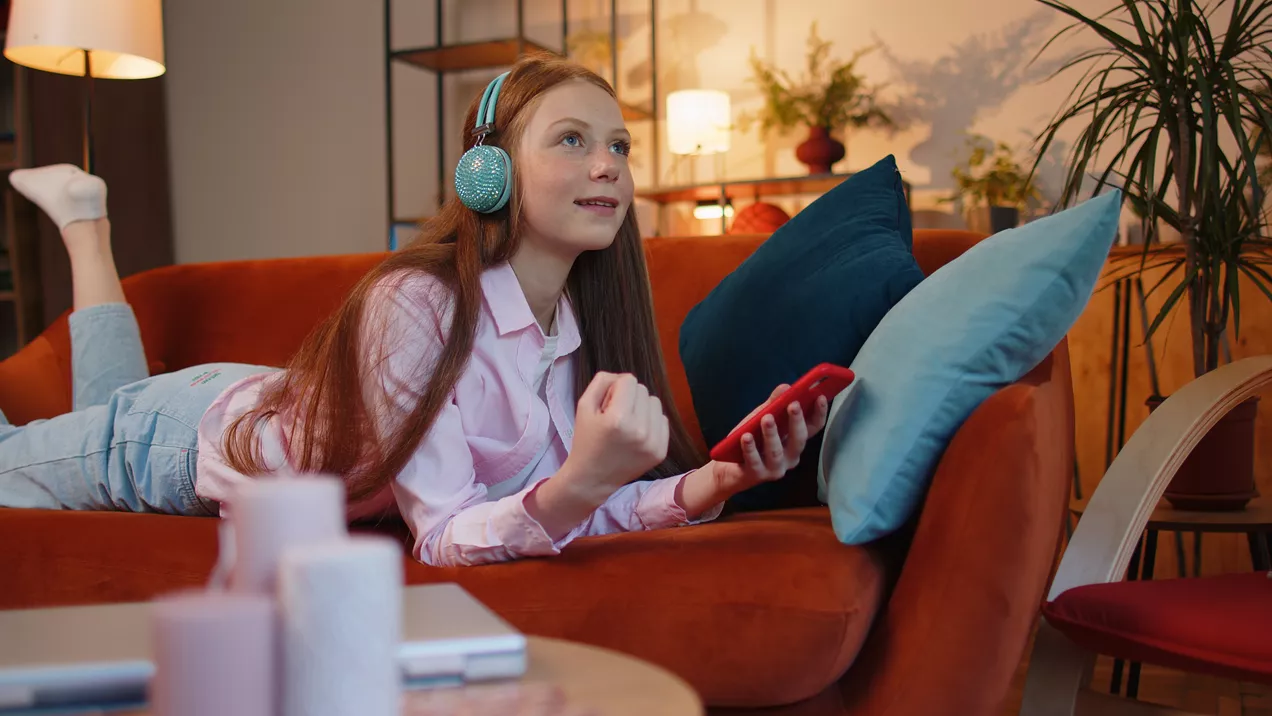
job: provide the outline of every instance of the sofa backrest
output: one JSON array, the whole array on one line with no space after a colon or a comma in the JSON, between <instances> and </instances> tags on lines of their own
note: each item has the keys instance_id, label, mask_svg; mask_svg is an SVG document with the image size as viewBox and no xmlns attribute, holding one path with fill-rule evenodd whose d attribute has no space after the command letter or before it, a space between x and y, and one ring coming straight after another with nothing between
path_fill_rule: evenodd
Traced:
<instances>
[{"instance_id":1,"label":"sofa backrest","mask_svg":"<svg viewBox=\"0 0 1272 716\"><path fill-rule=\"evenodd\" d=\"M361 254L171 265L125 278L124 290L136 313L152 374L209 362L227 361L276 366L285 364L309 332L334 311L351 289L386 254ZM687 312L764 241L766 234L651 238L645 242L660 340L669 371L674 401L696 439L700 439L686 378L678 356L678 330ZM0 407L15 425L71 410L70 347L65 314L21 351L0 365ZM982 238L977 233L918 229L914 236L914 252L924 272L928 274Z\"/></svg>"}]
</instances>

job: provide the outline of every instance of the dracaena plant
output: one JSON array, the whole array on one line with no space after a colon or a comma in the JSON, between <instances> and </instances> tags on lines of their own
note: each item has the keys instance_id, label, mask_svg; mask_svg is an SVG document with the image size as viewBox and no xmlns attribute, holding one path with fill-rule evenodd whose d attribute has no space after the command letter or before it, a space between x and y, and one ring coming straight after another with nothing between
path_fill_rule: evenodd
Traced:
<instances>
[{"instance_id":1,"label":"dracaena plant","mask_svg":"<svg viewBox=\"0 0 1272 716\"><path fill-rule=\"evenodd\" d=\"M1267 213L1263 210L1265 189L1260 183L1259 145L1272 135L1272 111L1264 90L1272 84L1272 0L1230 0L1212 3L1199 0L1124 0L1107 12L1091 17L1058 0L1037 0L1073 20L1046 44L1071 35L1094 36L1098 45L1069 59L1055 74L1079 67L1084 72L1062 107L1039 137L1038 158L1043 157L1065 125L1080 129L1069 153L1058 206L1065 206L1106 185L1120 186L1129 205L1143 218L1149 238L1131 270L1161 269L1164 274L1152 290L1170 290L1163 306L1150 325L1150 337L1180 300L1187 300L1195 376L1218 366L1219 346L1229 322L1239 332L1242 275L1267 299L1272 300ZM1183 252L1162 252L1152 245L1161 223L1177 231Z\"/></svg>"}]
</instances>

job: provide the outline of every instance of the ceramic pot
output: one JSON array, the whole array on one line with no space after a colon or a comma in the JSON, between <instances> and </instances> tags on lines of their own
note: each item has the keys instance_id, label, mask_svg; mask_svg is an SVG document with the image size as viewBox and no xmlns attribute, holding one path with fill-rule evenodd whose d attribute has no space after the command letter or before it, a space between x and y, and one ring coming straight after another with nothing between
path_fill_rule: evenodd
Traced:
<instances>
[{"instance_id":1,"label":"ceramic pot","mask_svg":"<svg viewBox=\"0 0 1272 716\"><path fill-rule=\"evenodd\" d=\"M1254 468L1254 444L1258 397L1245 400L1223 417L1198 444L1187 458L1166 489L1165 497L1176 509L1207 511L1231 511L1243 509L1249 501L1258 495L1255 485ZM1155 409L1164 399L1150 399L1148 403L1150 410Z\"/></svg>"},{"instance_id":2,"label":"ceramic pot","mask_svg":"<svg viewBox=\"0 0 1272 716\"><path fill-rule=\"evenodd\" d=\"M991 233L997 233L1008 229L1015 228L1019 222L1019 211L1016 207L1010 206L990 206L989 209L991 229Z\"/></svg>"},{"instance_id":3,"label":"ceramic pot","mask_svg":"<svg viewBox=\"0 0 1272 716\"><path fill-rule=\"evenodd\" d=\"M809 175L831 174L833 164L843 159L846 154L846 149L844 144L830 136L829 129L822 127L809 127L809 135L807 139L796 147L795 153L798 160L809 167Z\"/></svg>"}]
</instances>

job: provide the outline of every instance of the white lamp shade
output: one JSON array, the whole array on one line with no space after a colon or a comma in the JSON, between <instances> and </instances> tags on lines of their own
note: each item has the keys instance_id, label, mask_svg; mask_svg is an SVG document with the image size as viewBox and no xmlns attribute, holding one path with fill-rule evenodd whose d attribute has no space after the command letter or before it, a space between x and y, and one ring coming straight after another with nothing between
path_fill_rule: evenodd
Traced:
<instances>
[{"instance_id":1,"label":"white lamp shade","mask_svg":"<svg viewBox=\"0 0 1272 716\"><path fill-rule=\"evenodd\" d=\"M60 74L85 75L85 49L91 54L91 73L93 77L113 79L142 79L161 75L165 71L161 0L12 0L4 54L11 62L36 69Z\"/></svg>"},{"instance_id":2,"label":"white lamp shade","mask_svg":"<svg viewBox=\"0 0 1272 716\"><path fill-rule=\"evenodd\" d=\"M667 131L669 150L674 154L710 154L724 152L729 150L730 108L730 99L727 93L717 90L694 89L677 91L667 94Z\"/></svg>"}]
</instances>

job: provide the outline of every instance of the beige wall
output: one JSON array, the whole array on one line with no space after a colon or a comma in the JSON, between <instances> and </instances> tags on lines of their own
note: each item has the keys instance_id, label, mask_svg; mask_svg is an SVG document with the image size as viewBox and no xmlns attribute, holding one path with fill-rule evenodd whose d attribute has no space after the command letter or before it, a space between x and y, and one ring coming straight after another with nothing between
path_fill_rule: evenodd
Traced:
<instances>
[{"instance_id":1,"label":"beige wall","mask_svg":"<svg viewBox=\"0 0 1272 716\"><path fill-rule=\"evenodd\" d=\"M378 250L385 245L386 215L381 0L224 0L217 2L169 0L166 5L169 70L169 114L178 262ZM1057 14L1030 0L898 0L888 3L831 3L798 0L659 0L659 93L691 86L728 90L736 113L760 105L745 58L751 50L793 72L802 68L810 23L815 20L837 57L876 41L884 48L862 62L869 78L919 100L914 127L894 136L872 130L852 133L840 171L862 168L887 153L895 153L923 208L949 189L949 173L969 129L1024 146L1051 114L1073 81L1039 82L1044 68L1025 68L1033 50L1060 25ZM396 216L419 217L435 210L437 193L435 82L433 74L396 64L393 70ZM634 160L638 185L684 183L723 175L730 178L796 175L806 171L792 156L801 133L767 137L735 130L731 150L721 163L708 159L675 162L665 149L665 134L655 149L648 122L636 122ZM648 1L620 0L621 93L628 102L647 102L650 94ZM512 0L446 0L446 40L467 42L513 32ZM496 71L478 71L450 76L446 84L446 169L457 159L462 110ZM392 46L399 49L433 42L433 3L427 0L394 0ZM553 48L560 42L559 3L527 1L527 32ZM571 0L572 27L608 28L608 0ZM715 232L719 222L678 221L683 230ZM1109 4L1102 0L1076 0L1078 8L1091 12ZM652 153L658 151L660 172L654 177Z\"/></svg>"},{"instance_id":2,"label":"beige wall","mask_svg":"<svg viewBox=\"0 0 1272 716\"><path fill-rule=\"evenodd\" d=\"M382 46L383 38L381 3L376 0L166 0L165 23L168 76L167 91L174 208L176 260L182 263L229 259L376 251L386 246Z\"/></svg>"},{"instance_id":3,"label":"beige wall","mask_svg":"<svg viewBox=\"0 0 1272 716\"><path fill-rule=\"evenodd\" d=\"M838 172L863 168L891 152L916 190L917 207L929 208L950 189L949 172L965 148L965 132L980 132L1025 148L1072 86L1075 75L1044 83L1059 52L1030 67L1029 61L1048 36L1063 25L1058 14L1031 0L898 0L888 3L827 3L810 0L659 0L659 94L682 88L707 87L729 92L735 114L761 105L747 60L750 51L796 74L803 69L810 24L816 20L820 36L833 42L833 56L846 57L856 48L878 43L881 48L861 63L871 83L887 83L893 96L907 99L915 119L910 128L894 135L872 129L848 135L848 158L835 167ZM634 166L638 186L678 184L724 177L735 179L798 175L807 171L793 156L802 134L760 136L757 130L732 132L732 150L723 158L676 159L665 150L665 131L655 148L649 122L633 122ZM426 215L434 209L437 185L435 164L436 128L432 115L435 86L430 74L401 68L394 71L397 132L397 200L399 217ZM634 103L647 103L650 96L648 1L620 0L620 97ZM451 14L445 30L449 41L469 41L513 32L512 0L472 0ZM469 73L447 81L447 151L457 153L460 112L495 71ZM393 46L404 47L432 42L431 3L424 14L415 3L398 1ZM527 28L533 38L555 46L559 43L558 4L528 3ZM571 0L572 28L608 29L608 0ZM676 230L708 233L718 230L718 222L697 222L691 219L672 222ZM1104 0L1075 0L1077 8L1091 13L1108 5ZM1070 52L1078 45L1064 42L1059 49ZM677 213L686 218L691 207L681 206ZM782 202L795 211L802 201ZM652 153L659 153L656 177Z\"/></svg>"}]
</instances>

